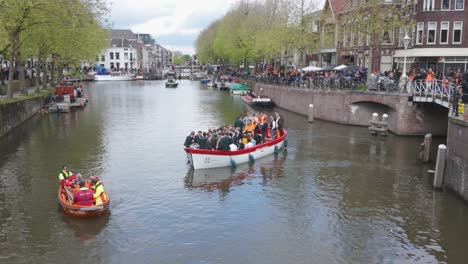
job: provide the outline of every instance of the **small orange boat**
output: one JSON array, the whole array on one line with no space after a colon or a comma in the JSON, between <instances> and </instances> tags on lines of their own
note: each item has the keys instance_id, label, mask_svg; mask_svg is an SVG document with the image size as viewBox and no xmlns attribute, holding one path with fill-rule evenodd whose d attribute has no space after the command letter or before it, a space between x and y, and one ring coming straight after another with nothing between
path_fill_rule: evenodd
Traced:
<instances>
[{"instance_id":1,"label":"small orange boat","mask_svg":"<svg viewBox=\"0 0 468 264\"><path fill-rule=\"evenodd\" d=\"M79 189L78 185L74 185L69 189L60 185L58 191L58 200L64 211L67 214L78 217L92 217L104 215L109 211L109 206L110 202L109 195L105 191L101 196L103 203L100 205L87 206L83 206L77 205L73 203L73 193ZM90 180L86 180L86 186L89 187L90 185Z\"/></svg>"}]
</instances>

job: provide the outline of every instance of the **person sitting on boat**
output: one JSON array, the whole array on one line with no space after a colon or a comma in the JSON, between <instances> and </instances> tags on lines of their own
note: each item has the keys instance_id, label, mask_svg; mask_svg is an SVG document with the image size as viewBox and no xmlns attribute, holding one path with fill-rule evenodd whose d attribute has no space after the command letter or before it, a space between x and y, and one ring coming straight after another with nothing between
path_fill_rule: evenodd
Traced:
<instances>
[{"instance_id":1,"label":"person sitting on boat","mask_svg":"<svg viewBox=\"0 0 468 264\"><path fill-rule=\"evenodd\" d=\"M244 131L242 132L246 133L249 132L253 132L256 126L257 125L253 124L251 120L248 120L246 126L245 124Z\"/></svg>"},{"instance_id":2,"label":"person sitting on boat","mask_svg":"<svg viewBox=\"0 0 468 264\"><path fill-rule=\"evenodd\" d=\"M202 131L198 131L197 135L195 135L194 139L195 143L200 144L199 141L199 140L202 136Z\"/></svg>"},{"instance_id":3,"label":"person sitting on boat","mask_svg":"<svg viewBox=\"0 0 468 264\"><path fill-rule=\"evenodd\" d=\"M252 140L249 136L248 141L248 142L249 143L245 144L244 148L246 149L254 147L255 145L252 141Z\"/></svg>"},{"instance_id":4,"label":"person sitting on boat","mask_svg":"<svg viewBox=\"0 0 468 264\"><path fill-rule=\"evenodd\" d=\"M80 189L74 193L73 198L73 203L80 206L92 206L93 204L94 199L93 195L93 191L86 187L86 182L84 181L80 181L79 183Z\"/></svg>"},{"instance_id":5,"label":"person sitting on boat","mask_svg":"<svg viewBox=\"0 0 468 264\"><path fill-rule=\"evenodd\" d=\"M76 175L71 172L68 168L67 166L63 166L62 171L59 173L58 177L61 185L66 186L70 186L75 183L74 182L76 178Z\"/></svg>"},{"instance_id":6,"label":"person sitting on boat","mask_svg":"<svg viewBox=\"0 0 468 264\"><path fill-rule=\"evenodd\" d=\"M236 120L234 124L235 129L236 128L238 128L242 131L245 125L244 120L243 122L244 116L241 114Z\"/></svg>"},{"instance_id":7,"label":"person sitting on boat","mask_svg":"<svg viewBox=\"0 0 468 264\"><path fill-rule=\"evenodd\" d=\"M195 133L193 130L190 134L190 135L187 136L185 142L184 141L184 146L187 148L189 148L191 144L193 144L195 140L194 137L195 137Z\"/></svg>"},{"instance_id":8,"label":"person sitting on boat","mask_svg":"<svg viewBox=\"0 0 468 264\"><path fill-rule=\"evenodd\" d=\"M102 193L104 197L106 195L104 191L104 187L102 183L98 177L96 176L92 176L90 177L91 181L91 188L94 189L94 193L93 198L96 200L95 205L100 205L104 202L103 201L101 197L101 195Z\"/></svg>"}]
</instances>

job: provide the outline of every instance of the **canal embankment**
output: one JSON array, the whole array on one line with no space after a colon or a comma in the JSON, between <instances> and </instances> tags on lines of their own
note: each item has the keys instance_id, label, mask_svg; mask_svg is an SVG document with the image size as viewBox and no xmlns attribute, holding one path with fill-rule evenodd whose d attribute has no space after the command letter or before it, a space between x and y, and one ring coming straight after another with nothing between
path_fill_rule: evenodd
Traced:
<instances>
[{"instance_id":1,"label":"canal embankment","mask_svg":"<svg viewBox=\"0 0 468 264\"><path fill-rule=\"evenodd\" d=\"M0 137L2 137L31 117L39 112L40 109L46 104L48 99L50 95L50 90L46 89L47 90L42 90L38 93L27 95L15 97L11 99L4 99L0 100Z\"/></svg>"},{"instance_id":2,"label":"canal embankment","mask_svg":"<svg viewBox=\"0 0 468 264\"><path fill-rule=\"evenodd\" d=\"M420 136L429 133L439 136L447 135L448 109L436 105L422 104L417 105L411 102L409 94L394 94L346 90L319 90L300 88L280 86L261 83L254 83L250 82L249 84L257 94L261 93L271 98L278 107L303 115L309 116L309 105L313 105L313 111L314 118L347 125L365 126L369 126L369 121L374 112L381 116L386 113L389 117L388 129L395 134L409 136Z\"/></svg>"},{"instance_id":3,"label":"canal embankment","mask_svg":"<svg viewBox=\"0 0 468 264\"><path fill-rule=\"evenodd\" d=\"M458 194L466 201L468 201L468 124L468 120L464 120L461 118L449 117L447 141L447 156L444 182L447 187Z\"/></svg>"}]
</instances>

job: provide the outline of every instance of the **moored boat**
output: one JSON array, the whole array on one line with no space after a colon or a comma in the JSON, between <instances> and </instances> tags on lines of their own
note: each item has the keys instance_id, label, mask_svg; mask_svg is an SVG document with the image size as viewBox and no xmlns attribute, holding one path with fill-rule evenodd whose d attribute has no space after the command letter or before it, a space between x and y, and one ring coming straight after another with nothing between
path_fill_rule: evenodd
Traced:
<instances>
[{"instance_id":1,"label":"moored boat","mask_svg":"<svg viewBox=\"0 0 468 264\"><path fill-rule=\"evenodd\" d=\"M106 74L100 73L96 74L94 78L95 81L130 81L134 80L134 75L132 74L124 74L120 72L112 72Z\"/></svg>"},{"instance_id":2,"label":"moored boat","mask_svg":"<svg viewBox=\"0 0 468 264\"><path fill-rule=\"evenodd\" d=\"M228 87L224 81L223 81L219 83L218 86L219 90L226 91L228 90Z\"/></svg>"},{"instance_id":3,"label":"moored boat","mask_svg":"<svg viewBox=\"0 0 468 264\"><path fill-rule=\"evenodd\" d=\"M228 89L229 88L231 94L236 95L243 95L248 93L251 91L250 88L245 85L238 83L232 83L228 85Z\"/></svg>"},{"instance_id":4,"label":"moored boat","mask_svg":"<svg viewBox=\"0 0 468 264\"><path fill-rule=\"evenodd\" d=\"M242 96L241 100L247 104L257 106L272 106L273 104L273 100L272 102L271 98L264 96L257 96L253 93L249 93L249 94Z\"/></svg>"},{"instance_id":5,"label":"moored boat","mask_svg":"<svg viewBox=\"0 0 468 264\"><path fill-rule=\"evenodd\" d=\"M192 167L195 169L202 169L223 167L234 166L264 157L279 151L282 147L283 149L287 134L288 131L284 130L283 136L276 139L267 141L261 144L255 145L254 147L232 151L211 150L191 148L183 148L186 152Z\"/></svg>"},{"instance_id":6,"label":"moored boat","mask_svg":"<svg viewBox=\"0 0 468 264\"><path fill-rule=\"evenodd\" d=\"M177 88L178 84L178 82L172 79L168 80L165 84L165 87L168 88Z\"/></svg>"},{"instance_id":7,"label":"moored boat","mask_svg":"<svg viewBox=\"0 0 468 264\"><path fill-rule=\"evenodd\" d=\"M101 205L83 206L77 205L73 203L73 195L78 189L77 184L71 188L65 187L60 184L58 191L58 199L61 206L66 214L72 215L78 217L91 217L100 216L105 214L109 211L109 207L110 201L109 196L106 191L100 196L103 202ZM88 187L90 184L89 179L86 184Z\"/></svg>"}]
</instances>

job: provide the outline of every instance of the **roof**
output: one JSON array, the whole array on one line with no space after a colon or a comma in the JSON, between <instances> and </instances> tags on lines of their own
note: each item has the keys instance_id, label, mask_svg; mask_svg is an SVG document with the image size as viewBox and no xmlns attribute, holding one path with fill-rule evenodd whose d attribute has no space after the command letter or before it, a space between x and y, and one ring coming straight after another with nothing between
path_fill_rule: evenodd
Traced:
<instances>
[{"instance_id":1,"label":"roof","mask_svg":"<svg viewBox=\"0 0 468 264\"><path fill-rule=\"evenodd\" d=\"M228 85L228 88L231 90L250 90L250 88L242 84L236 83L232 83Z\"/></svg>"},{"instance_id":2,"label":"roof","mask_svg":"<svg viewBox=\"0 0 468 264\"><path fill-rule=\"evenodd\" d=\"M127 39L123 39L121 38L119 39L115 38L114 40L114 37L111 41L111 47L117 47L121 48L124 47L128 48L129 47L129 43Z\"/></svg>"},{"instance_id":3,"label":"roof","mask_svg":"<svg viewBox=\"0 0 468 264\"><path fill-rule=\"evenodd\" d=\"M333 16L335 17L339 12L343 11L345 7L349 1L350 0L328 0L328 2L332 11Z\"/></svg>"},{"instance_id":4,"label":"roof","mask_svg":"<svg viewBox=\"0 0 468 264\"><path fill-rule=\"evenodd\" d=\"M137 37L131 30L125 29L111 29L111 38L114 39L123 39L136 40L137 38Z\"/></svg>"}]
</instances>

